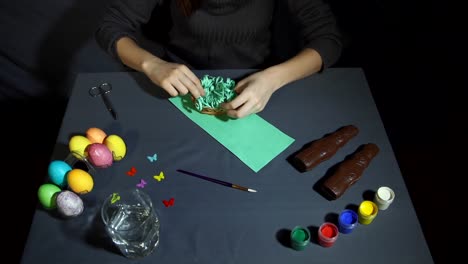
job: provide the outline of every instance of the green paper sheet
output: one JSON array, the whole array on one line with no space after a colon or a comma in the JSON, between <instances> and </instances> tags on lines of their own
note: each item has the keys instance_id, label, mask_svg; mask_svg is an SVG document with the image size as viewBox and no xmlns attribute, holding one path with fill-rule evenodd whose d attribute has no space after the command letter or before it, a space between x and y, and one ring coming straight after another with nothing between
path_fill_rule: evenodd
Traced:
<instances>
[{"instance_id":1,"label":"green paper sheet","mask_svg":"<svg viewBox=\"0 0 468 264\"><path fill-rule=\"evenodd\" d=\"M290 137L257 115L253 114L244 118L238 119L232 119L225 115L217 116L209 115L200 113L195 107L189 95L184 96L174 97L169 99L179 110L208 133L229 150L254 171L257 172L294 142L294 139Z\"/></svg>"}]
</instances>

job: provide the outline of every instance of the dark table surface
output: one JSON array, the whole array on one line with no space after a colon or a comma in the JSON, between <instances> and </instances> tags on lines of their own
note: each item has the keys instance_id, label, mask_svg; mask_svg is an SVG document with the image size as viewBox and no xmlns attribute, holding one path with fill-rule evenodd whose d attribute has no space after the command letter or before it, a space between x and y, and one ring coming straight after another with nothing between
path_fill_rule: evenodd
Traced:
<instances>
[{"instance_id":1,"label":"dark table surface","mask_svg":"<svg viewBox=\"0 0 468 264\"><path fill-rule=\"evenodd\" d=\"M135 187L141 178L149 182L143 190L149 194L159 214L161 225L159 246L153 254L137 261L139 263L345 263L433 263L432 259L407 189L367 83L364 72L358 68L335 68L288 85L274 94L266 108L259 115L295 140L292 144L258 172L254 172L228 150L183 114L167 100L167 95L148 81L143 74L126 72L79 74L74 85L51 160L64 159L68 156L68 142L71 136L78 134L83 135L89 127L100 127L108 134L121 135L127 146L127 156L106 169L97 169L92 192L81 196L86 207L82 215L69 219L61 218L55 210L47 211L38 204L23 255L22 263L133 263L118 252L104 232L100 216L100 205L109 194L121 189ZM336 222L338 213L347 208L356 209L360 202L371 198L379 186L390 186L397 196L389 209L380 212L370 225L360 225L350 234L340 234L333 247L325 248L318 245L316 237L318 228L325 221ZM365 143L376 143L380 150L360 179L339 199L332 201L325 198L316 187L332 168ZM331 158L310 171L301 173L288 162L288 158L308 143L347 124L359 127L359 134L351 140ZM100 99L90 97L87 89L103 82L110 82L113 86L110 98L118 114L118 120L113 120ZM258 193L248 193L180 174L178 168L201 173L258 190ZM289 232L297 225L309 228L313 237L305 250L295 251L289 247ZM218 70L214 71L195 71L200 77L206 74L237 79L253 70ZM159 182L151 178L163 170L166 179ZM137 169L136 177L129 177L126 173L132 166ZM174 206L165 207L162 201L175 198ZM155 153L159 156L157 161L150 163L146 157ZM48 179L45 170L44 183Z\"/></svg>"}]
</instances>

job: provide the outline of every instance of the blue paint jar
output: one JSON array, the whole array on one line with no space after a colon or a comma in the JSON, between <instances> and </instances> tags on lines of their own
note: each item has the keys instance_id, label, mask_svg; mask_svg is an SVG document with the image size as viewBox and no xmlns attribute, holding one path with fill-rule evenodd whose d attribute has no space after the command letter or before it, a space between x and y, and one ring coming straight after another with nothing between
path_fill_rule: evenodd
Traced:
<instances>
[{"instance_id":1,"label":"blue paint jar","mask_svg":"<svg viewBox=\"0 0 468 264\"><path fill-rule=\"evenodd\" d=\"M341 212L338 219L339 229L340 233L346 234L351 233L353 229L357 226L358 222L358 216L356 212L352 210L348 209L346 209Z\"/></svg>"}]
</instances>

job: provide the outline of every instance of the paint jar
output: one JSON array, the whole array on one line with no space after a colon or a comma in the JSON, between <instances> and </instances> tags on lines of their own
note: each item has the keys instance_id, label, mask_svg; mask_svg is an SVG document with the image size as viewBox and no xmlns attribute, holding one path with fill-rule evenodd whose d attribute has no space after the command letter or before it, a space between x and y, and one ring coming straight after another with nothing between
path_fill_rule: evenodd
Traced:
<instances>
[{"instance_id":1,"label":"paint jar","mask_svg":"<svg viewBox=\"0 0 468 264\"><path fill-rule=\"evenodd\" d=\"M291 232L290 237L291 243L291 247L296 250L303 250L309 244L310 238L310 233L308 229L300 226L295 226Z\"/></svg>"},{"instance_id":2,"label":"paint jar","mask_svg":"<svg viewBox=\"0 0 468 264\"><path fill-rule=\"evenodd\" d=\"M390 205L393 201L395 196L394 191L388 187L384 186L383 186L379 188L375 194L374 201L377 205L379 209L380 210L386 210Z\"/></svg>"},{"instance_id":3,"label":"paint jar","mask_svg":"<svg viewBox=\"0 0 468 264\"><path fill-rule=\"evenodd\" d=\"M348 209L346 209L341 212L338 218L338 223L339 231L344 234L346 234L351 233L353 229L357 226L358 222L358 215L355 211Z\"/></svg>"},{"instance_id":4,"label":"paint jar","mask_svg":"<svg viewBox=\"0 0 468 264\"><path fill-rule=\"evenodd\" d=\"M318 241L321 246L325 247L329 247L333 246L333 245L337 239L339 234L338 227L334 224L329 222L325 222L319 227L318 234Z\"/></svg>"},{"instance_id":5,"label":"paint jar","mask_svg":"<svg viewBox=\"0 0 468 264\"><path fill-rule=\"evenodd\" d=\"M365 201L361 202L361 203L358 210L358 222L361 224L367 225L371 223L374 219L376 216L378 212L378 208L376 204L374 202L365 200L367 201Z\"/></svg>"}]
</instances>

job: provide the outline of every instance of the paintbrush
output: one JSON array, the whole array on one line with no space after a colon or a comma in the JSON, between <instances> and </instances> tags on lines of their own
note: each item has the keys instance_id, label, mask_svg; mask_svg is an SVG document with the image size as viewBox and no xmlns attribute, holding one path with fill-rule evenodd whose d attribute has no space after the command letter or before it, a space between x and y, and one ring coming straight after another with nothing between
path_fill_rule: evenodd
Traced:
<instances>
[{"instance_id":1,"label":"paintbrush","mask_svg":"<svg viewBox=\"0 0 468 264\"><path fill-rule=\"evenodd\" d=\"M212 182L216 183L233 188L249 192L257 192L256 190L248 188L234 184L220 180L197 174L195 173L179 169L177 169L177 171L185 174L199 178Z\"/></svg>"}]
</instances>

